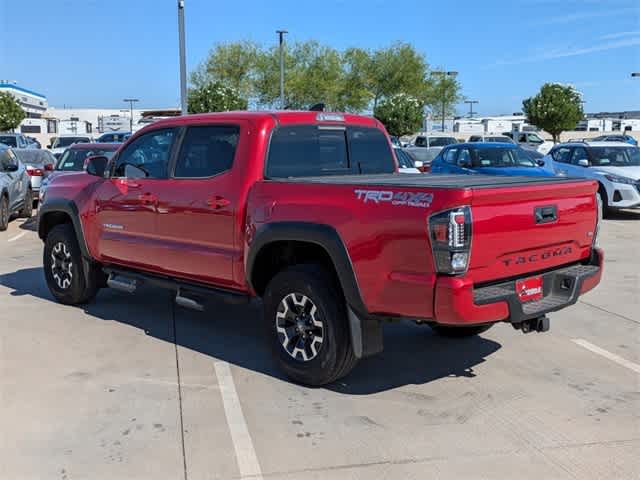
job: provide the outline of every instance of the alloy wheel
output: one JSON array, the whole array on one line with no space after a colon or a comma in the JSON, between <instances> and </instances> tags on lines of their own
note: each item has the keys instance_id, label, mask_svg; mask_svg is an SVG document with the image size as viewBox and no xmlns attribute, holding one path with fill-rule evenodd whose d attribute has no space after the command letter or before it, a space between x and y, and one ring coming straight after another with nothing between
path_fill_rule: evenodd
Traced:
<instances>
[{"instance_id":1,"label":"alloy wheel","mask_svg":"<svg viewBox=\"0 0 640 480\"><path fill-rule=\"evenodd\" d=\"M58 242L51 251L51 270L53 278L60 289L65 290L70 287L73 278L72 267L73 265L71 253L65 244L61 242Z\"/></svg>"},{"instance_id":2,"label":"alloy wheel","mask_svg":"<svg viewBox=\"0 0 640 480\"><path fill-rule=\"evenodd\" d=\"M324 324L319 317L317 308L313 301L305 295L297 293L292 293L285 296L281 301L278 308L275 321L279 339L282 346L289 355L298 361L307 362L316 358L322 347L324 339Z\"/></svg>"}]
</instances>

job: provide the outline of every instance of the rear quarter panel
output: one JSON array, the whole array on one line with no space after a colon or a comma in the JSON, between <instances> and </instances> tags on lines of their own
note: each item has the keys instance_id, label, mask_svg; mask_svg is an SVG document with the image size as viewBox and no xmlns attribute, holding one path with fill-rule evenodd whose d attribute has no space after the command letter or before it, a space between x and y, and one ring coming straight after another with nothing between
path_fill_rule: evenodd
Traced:
<instances>
[{"instance_id":1,"label":"rear quarter panel","mask_svg":"<svg viewBox=\"0 0 640 480\"><path fill-rule=\"evenodd\" d=\"M250 248L253 236L264 224L285 221L311 222L331 226L337 231L349 254L356 276L361 296L370 313L391 314L409 317L429 318L433 316L433 295L435 280L432 256L428 238L428 217L432 213L455 206L470 203L470 192L462 189L456 190L413 188L393 188L301 183L273 181L262 181L255 184L248 199L245 253ZM434 197L428 206L395 205L390 202L365 201L362 193L358 194L356 190L390 190L397 192L429 193Z\"/></svg>"}]
</instances>

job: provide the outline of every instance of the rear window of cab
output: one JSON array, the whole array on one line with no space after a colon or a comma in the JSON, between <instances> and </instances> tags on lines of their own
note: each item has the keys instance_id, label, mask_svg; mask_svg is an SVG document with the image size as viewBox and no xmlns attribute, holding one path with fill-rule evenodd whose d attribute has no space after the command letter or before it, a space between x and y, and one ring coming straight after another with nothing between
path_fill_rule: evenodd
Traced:
<instances>
[{"instance_id":1,"label":"rear window of cab","mask_svg":"<svg viewBox=\"0 0 640 480\"><path fill-rule=\"evenodd\" d=\"M387 138L381 130L375 128L307 125L282 126L273 132L269 149L265 174L267 178L289 178L339 175L392 173L396 171L396 164Z\"/></svg>"}]
</instances>

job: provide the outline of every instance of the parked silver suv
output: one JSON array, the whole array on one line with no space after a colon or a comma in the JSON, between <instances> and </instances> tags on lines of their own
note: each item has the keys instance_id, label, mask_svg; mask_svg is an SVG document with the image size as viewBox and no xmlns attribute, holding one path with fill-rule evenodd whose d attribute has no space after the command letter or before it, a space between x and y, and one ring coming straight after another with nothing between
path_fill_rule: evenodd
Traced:
<instances>
[{"instance_id":1,"label":"parked silver suv","mask_svg":"<svg viewBox=\"0 0 640 480\"><path fill-rule=\"evenodd\" d=\"M0 145L0 231L7 230L9 219L12 215L17 214L22 217L27 218L32 217L33 205L33 195L30 180L25 167L18 159L12 149L4 145Z\"/></svg>"},{"instance_id":2,"label":"parked silver suv","mask_svg":"<svg viewBox=\"0 0 640 480\"><path fill-rule=\"evenodd\" d=\"M11 133L7 132L5 133L0 133L0 143L12 148L17 149L34 149L38 147L23 135L19 133Z\"/></svg>"}]
</instances>

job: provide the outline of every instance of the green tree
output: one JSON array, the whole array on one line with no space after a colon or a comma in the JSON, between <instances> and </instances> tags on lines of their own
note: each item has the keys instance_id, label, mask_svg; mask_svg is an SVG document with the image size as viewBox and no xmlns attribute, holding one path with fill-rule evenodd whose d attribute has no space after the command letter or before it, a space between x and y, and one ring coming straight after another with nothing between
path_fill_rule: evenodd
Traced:
<instances>
[{"instance_id":1,"label":"green tree","mask_svg":"<svg viewBox=\"0 0 640 480\"><path fill-rule=\"evenodd\" d=\"M425 103L435 115L441 118L453 115L455 114L455 106L463 100L461 93L461 85L455 76L450 76L442 74L431 74L428 81L427 92L425 98Z\"/></svg>"},{"instance_id":2,"label":"green tree","mask_svg":"<svg viewBox=\"0 0 640 480\"><path fill-rule=\"evenodd\" d=\"M342 78L342 67L341 56L335 49L321 45L314 41L297 43L285 48L285 89L286 107L296 109L304 109L315 103L322 102L332 109L342 109L343 103L340 98ZM257 96L259 103L270 106L279 106L280 90L280 56L278 47L274 47L259 55L255 84Z\"/></svg>"},{"instance_id":3,"label":"green tree","mask_svg":"<svg viewBox=\"0 0 640 480\"><path fill-rule=\"evenodd\" d=\"M377 106L374 112L374 116L380 120L385 126L390 135L397 136L409 135L419 130L421 126L423 118L423 103L415 97L403 93L399 93L383 99Z\"/></svg>"},{"instance_id":4,"label":"green tree","mask_svg":"<svg viewBox=\"0 0 640 480\"><path fill-rule=\"evenodd\" d=\"M216 112L238 110L246 110L248 105L247 100L239 96L235 89L224 85L218 81L213 81L189 90L188 95L188 109L189 113L199 113Z\"/></svg>"},{"instance_id":5,"label":"green tree","mask_svg":"<svg viewBox=\"0 0 640 480\"><path fill-rule=\"evenodd\" d=\"M258 60L261 50L258 45L250 41L241 41L232 43L220 44L211 49L207 58L191 75L191 82L194 87L201 87L212 82L218 82L235 89L243 98L248 98L254 94L254 77Z\"/></svg>"},{"instance_id":6,"label":"green tree","mask_svg":"<svg viewBox=\"0 0 640 480\"><path fill-rule=\"evenodd\" d=\"M529 123L537 126L552 135L554 142L558 142L560 135L563 131L575 128L577 123L585 117L582 106L582 95L572 86L553 83L545 83L538 94L523 101L523 110Z\"/></svg>"},{"instance_id":7,"label":"green tree","mask_svg":"<svg viewBox=\"0 0 640 480\"><path fill-rule=\"evenodd\" d=\"M14 96L6 92L0 92L0 132L13 130L18 127L20 123L25 117L25 113L15 99Z\"/></svg>"},{"instance_id":8,"label":"green tree","mask_svg":"<svg viewBox=\"0 0 640 480\"><path fill-rule=\"evenodd\" d=\"M428 92L427 70L428 66L423 55L417 52L413 46L405 43L398 43L386 48L380 49L370 54L370 62L367 70L369 87L372 97L374 111L380 100L398 93L404 93L423 100Z\"/></svg>"}]
</instances>

